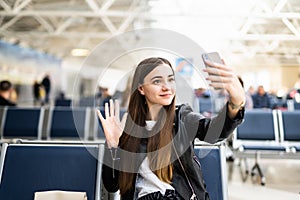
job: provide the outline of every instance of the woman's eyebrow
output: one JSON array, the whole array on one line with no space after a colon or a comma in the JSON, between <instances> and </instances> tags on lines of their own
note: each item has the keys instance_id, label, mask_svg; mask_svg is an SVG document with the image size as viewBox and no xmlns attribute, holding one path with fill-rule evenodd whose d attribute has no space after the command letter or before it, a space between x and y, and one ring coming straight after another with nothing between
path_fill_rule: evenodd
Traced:
<instances>
[{"instance_id":1,"label":"woman's eyebrow","mask_svg":"<svg viewBox=\"0 0 300 200\"><path fill-rule=\"evenodd\" d=\"M162 78L162 76L155 76L150 79L152 80L158 78Z\"/></svg>"},{"instance_id":2,"label":"woman's eyebrow","mask_svg":"<svg viewBox=\"0 0 300 200\"><path fill-rule=\"evenodd\" d=\"M164 78L161 76L155 76L150 79L152 80L158 78ZM170 75L167 76L170 77L174 76L174 74L170 74Z\"/></svg>"}]
</instances>

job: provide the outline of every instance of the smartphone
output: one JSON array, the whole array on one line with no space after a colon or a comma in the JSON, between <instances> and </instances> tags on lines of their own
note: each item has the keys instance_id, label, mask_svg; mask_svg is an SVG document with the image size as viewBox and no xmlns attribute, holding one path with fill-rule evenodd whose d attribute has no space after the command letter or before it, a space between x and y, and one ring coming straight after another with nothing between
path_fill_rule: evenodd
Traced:
<instances>
[{"instance_id":1,"label":"smartphone","mask_svg":"<svg viewBox=\"0 0 300 200\"><path fill-rule=\"evenodd\" d=\"M202 58L206 67L208 68L209 66L205 62L205 60L208 60L212 62L223 64L223 62L218 52L209 52L211 53L206 53L202 54ZM212 92L211 95L216 97L213 98L219 99L223 97L225 97L225 96L222 89L220 89L216 88L210 91ZM217 110L219 109L221 104L217 103L219 104L217 104L215 109Z\"/></svg>"},{"instance_id":2,"label":"smartphone","mask_svg":"<svg viewBox=\"0 0 300 200\"><path fill-rule=\"evenodd\" d=\"M202 58L206 67L210 67L205 63L205 60L209 60L209 61L217 63L221 63L222 64L223 62L218 52L212 52L210 53L206 53L202 54Z\"/></svg>"}]
</instances>

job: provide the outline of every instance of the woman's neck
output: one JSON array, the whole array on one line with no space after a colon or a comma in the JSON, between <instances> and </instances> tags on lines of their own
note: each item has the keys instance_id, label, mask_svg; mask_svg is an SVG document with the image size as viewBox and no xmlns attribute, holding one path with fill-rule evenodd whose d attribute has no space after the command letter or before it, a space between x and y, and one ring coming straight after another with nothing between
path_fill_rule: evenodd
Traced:
<instances>
[{"instance_id":1,"label":"woman's neck","mask_svg":"<svg viewBox=\"0 0 300 200\"><path fill-rule=\"evenodd\" d=\"M162 105L154 104L156 105L153 105L149 106L149 114L148 119L155 121L157 121L158 114L162 107Z\"/></svg>"}]
</instances>

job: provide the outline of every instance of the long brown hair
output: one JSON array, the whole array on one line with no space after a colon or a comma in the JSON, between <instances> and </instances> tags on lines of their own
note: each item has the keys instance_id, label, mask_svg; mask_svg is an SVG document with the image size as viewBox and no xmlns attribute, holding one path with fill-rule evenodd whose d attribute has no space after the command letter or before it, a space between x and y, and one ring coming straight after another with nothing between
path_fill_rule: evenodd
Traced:
<instances>
[{"instance_id":1,"label":"long brown hair","mask_svg":"<svg viewBox=\"0 0 300 200\"><path fill-rule=\"evenodd\" d=\"M128 109L129 114L126 123L124 131L120 139L120 148L128 152L137 153L141 142L141 137L145 136L145 128L146 118L149 111L146 102L145 96L141 95L138 90L139 86L143 84L145 76L158 66L162 64L168 64L174 73L173 69L169 61L163 58L155 57L151 58L148 58L139 63L134 73ZM161 180L170 184L172 178L173 172L171 160L171 144L174 118L175 114L175 96L170 105L164 106L159 113L160 120L157 121L153 129L150 138L148 135L147 154L150 168L157 176ZM120 193L123 194L132 188L134 181L135 173L132 171L121 170L120 172L119 179ZM139 165L136 161L136 156L128 156L120 160L126 160L125 162L130 164L132 168L138 169Z\"/></svg>"}]
</instances>

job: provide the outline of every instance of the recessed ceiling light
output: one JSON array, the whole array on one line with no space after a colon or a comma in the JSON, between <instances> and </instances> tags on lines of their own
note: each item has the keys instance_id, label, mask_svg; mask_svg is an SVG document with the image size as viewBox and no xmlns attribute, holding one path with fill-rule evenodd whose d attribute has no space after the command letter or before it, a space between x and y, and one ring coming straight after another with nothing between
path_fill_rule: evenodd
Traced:
<instances>
[{"instance_id":1,"label":"recessed ceiling light","mask_svg":"<svg viewBox=\"0 0 300 200\"><path fill-rule=\"evenodd\" d=\"M91 52L87 49L79 48L74 48L76 49L72 49L71 54L71 55L75 57L79 57L88 56L88 54Z\"/></svg>"}]
</instances>

